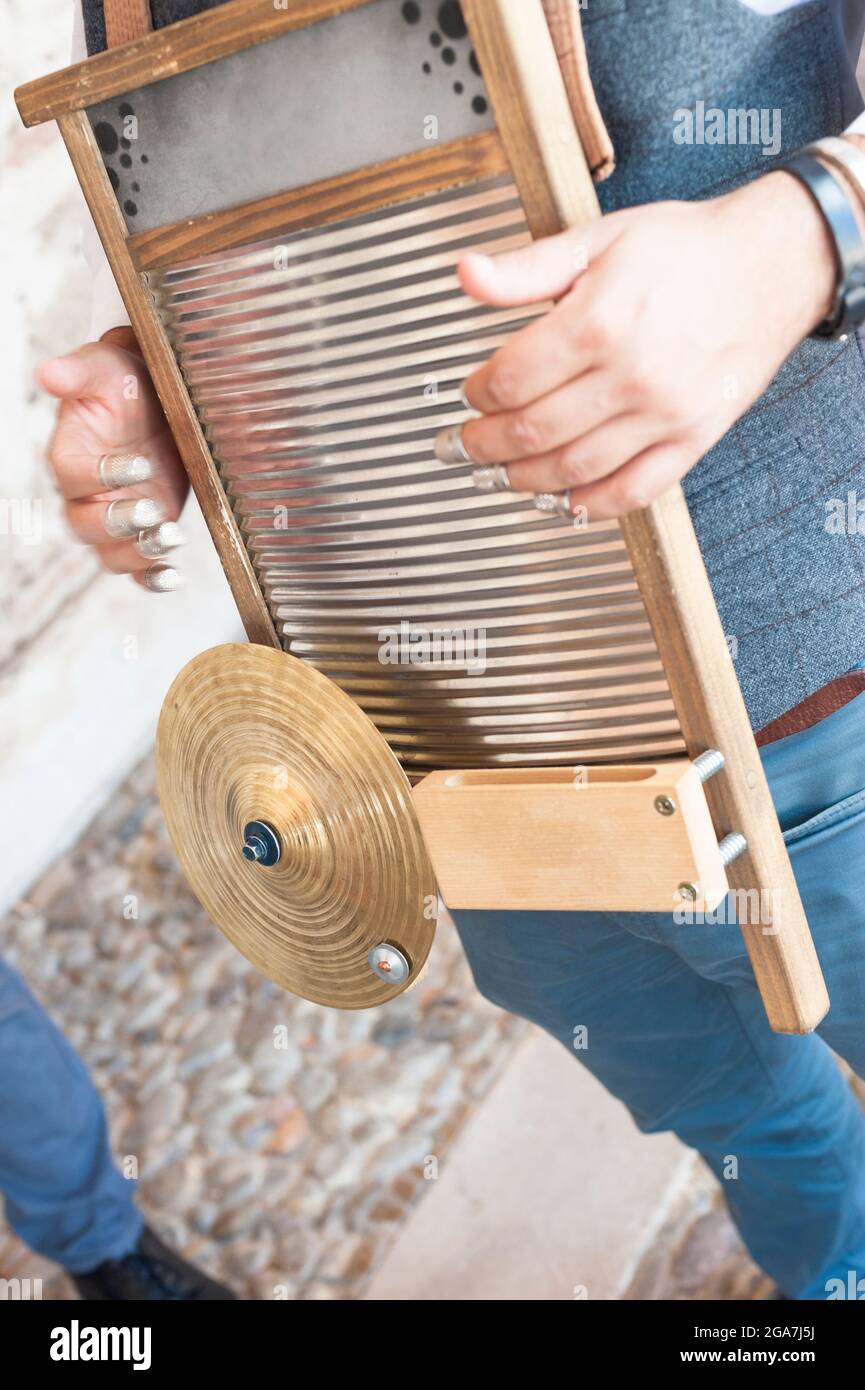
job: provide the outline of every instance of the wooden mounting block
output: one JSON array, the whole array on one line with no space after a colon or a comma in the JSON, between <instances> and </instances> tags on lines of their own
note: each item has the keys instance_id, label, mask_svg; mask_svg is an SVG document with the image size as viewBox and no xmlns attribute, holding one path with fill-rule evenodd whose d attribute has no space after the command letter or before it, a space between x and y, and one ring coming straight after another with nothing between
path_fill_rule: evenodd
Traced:
<instances>
[{"instance_id":1,"label":"wooden mounting block","mask_svg":"<svg viewBox=\"0 0 865 1390\"><path fill-rule=\"evenodd\" d=\"M414 803L443 898L450 908L555 911L671 911L684 905L692 912L714 911L728 893L728 882L701 781L691 762L678 760L662 763L540 770L495 770L440 772L428 776L413 789Z\"/></svg>"}]
</instances>

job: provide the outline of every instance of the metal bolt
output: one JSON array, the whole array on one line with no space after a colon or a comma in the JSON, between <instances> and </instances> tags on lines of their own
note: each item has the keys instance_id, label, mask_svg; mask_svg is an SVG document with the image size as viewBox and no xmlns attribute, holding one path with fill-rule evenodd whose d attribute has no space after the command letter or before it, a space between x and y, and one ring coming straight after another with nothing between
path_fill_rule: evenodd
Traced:
<instances>
[{"instance_id":1,"label":"metal bolt","mask_svg":"<svg viewBox=\"0 0 865 1390\"><path fill-rule=\"evenodd\" d=\"M724 756L719 750L711 749L704 752L695 758L692 765L699 777L700 781L704 783L723 769L725 762Z\"/></svg>"},{"instance_id":2,"label":"metal bolt","mask_svg":"<svg viewBox=\"0 0 865 1390\"><path fill-rule=\"evenodd\" d=\"M269 824L259 821L248 822L244 829L244 843L242 847L242 854L247 861L269 867L275 865L279 860L281 853L281 844L277 833Z\"/></svg>"},{"instance_id":3,"label":"metal bolt","mask_svg":"<svg viewBox=\"0 0 865 1390\"><path fill-rule=\"evenodd\" d=\"M725 867L742 855L747 850L747 839L739 832L731 832L720 842L718 847L722 863Z\"/></svg>"},{"instance_id":4,"label":"metal bolt","mask_svg":"<svg viewBox=\"0 0 865 1390\"><path fill-rule=\"evenodd\" d=\"M664 795L660 795L654 799L654 806L657 812L664 816L671 816L675 814L676 808L675 802L668 796Z\"/></svg>"},{"instance_id":5,"label":"metal bolt","mask_svg":"<svg viewBox=\"0 0 865 1390\"><path fill-rule=\"evenodd\" d=\"M407 958L398 948L387 943L381 943L370 949L368 956L368 962L373 973L390 984L398 984L404 982L410 974L410 966Z\"/></svg>"},{"instance_id":6,"label":"metal bolt","mask_svg":"<svg viewBox=\"0 0 865 1390\"><path fill-rule=\"evenodd\" d=\"M688 882L684 882L679 884L677 892L681 898L694 903L699 898L699 890L695 884Z\"/></svg>"}]
</instances>

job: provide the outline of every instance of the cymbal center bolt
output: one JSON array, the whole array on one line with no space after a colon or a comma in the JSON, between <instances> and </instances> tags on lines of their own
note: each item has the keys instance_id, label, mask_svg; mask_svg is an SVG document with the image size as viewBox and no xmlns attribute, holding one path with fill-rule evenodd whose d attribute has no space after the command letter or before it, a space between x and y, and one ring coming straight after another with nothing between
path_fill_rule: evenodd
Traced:
<instances>
[{"instance_id":1,"label":"cymbal center bolt","mask_svg":"<svg viewBox=\"0 0 865 1390\"><path fill-rule=\"evenodd\" d=\"M264 821L254 821L246 824L243 831L244 841L241 852L247 861L269 867L275 865L280 859L282 847L276 831Z\"/></svg>"}]
</instances>

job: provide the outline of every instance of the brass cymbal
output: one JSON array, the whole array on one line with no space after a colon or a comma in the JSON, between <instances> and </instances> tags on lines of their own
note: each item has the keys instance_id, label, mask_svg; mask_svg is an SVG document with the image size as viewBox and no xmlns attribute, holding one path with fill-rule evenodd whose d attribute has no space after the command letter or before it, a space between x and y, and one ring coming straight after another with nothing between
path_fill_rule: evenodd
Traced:
<instances>
[{"instance_id":1,"label":"brass cymbal","mask_svg":"<svg viewBox=\"0 0 865 1390\"><path fill-rule=\"evenodd\" d=\"M257 645L224 645L196 656L174 680L161 709L156 745L159 794L173 844L190 886L214 923L256 968L291 992L321 1004L347 1009L371 1007L394 997L417 978L433 941L437 895L435 879L411 799L410 784L389 746L360 708L329 679L281 650Z\"/></svg>"}]
</instances>

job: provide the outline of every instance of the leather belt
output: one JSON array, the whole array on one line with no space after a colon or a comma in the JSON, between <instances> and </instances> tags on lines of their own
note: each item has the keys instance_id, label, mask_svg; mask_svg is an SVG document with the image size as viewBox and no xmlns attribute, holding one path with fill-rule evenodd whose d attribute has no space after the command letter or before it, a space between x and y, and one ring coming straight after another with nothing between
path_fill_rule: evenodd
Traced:
<instances>
[{"instance_id":1,"label":"leather belt","mask_svg":"<svg viewBox=\"0 0 865 1390\"><path fill-rule=\"evenodd\" d=\"M758 746L763 747L789 735L809 728L826 718L865 691L865 671L853 671L838 677L774 720L755 733L755 739Z\"/></svg>"}]
</instances>

